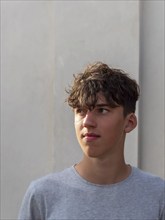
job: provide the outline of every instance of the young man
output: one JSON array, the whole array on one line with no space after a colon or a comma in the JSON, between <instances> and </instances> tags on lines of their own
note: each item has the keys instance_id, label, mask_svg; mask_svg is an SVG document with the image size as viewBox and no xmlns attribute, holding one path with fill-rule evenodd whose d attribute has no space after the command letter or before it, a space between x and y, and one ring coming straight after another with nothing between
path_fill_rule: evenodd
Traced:
<instances>
[{"instance_id":1,"label":"young man","mask_svg":"<svg viewBox=\"0 0 165 220\"><path fill-rule=\"evenodd\" d=\"M58 173L51 174L36 181L32 182L25 196L19 215L19 220L165 220L165 182L160 178L144 172L130 165L126 164L124 157L124 146L126 134L132 131L137 126L137 120L135 114L136 102L139 96L139 87L135 80L131 79L127 74L120 70L111 68L104 64L99 62L87 67L85 71L75 76L73 84L69 91L68 104L73 108L75 117L75 129L77 138L83 152L83 158L79 163Z\"/></svg>"}]
</instances>

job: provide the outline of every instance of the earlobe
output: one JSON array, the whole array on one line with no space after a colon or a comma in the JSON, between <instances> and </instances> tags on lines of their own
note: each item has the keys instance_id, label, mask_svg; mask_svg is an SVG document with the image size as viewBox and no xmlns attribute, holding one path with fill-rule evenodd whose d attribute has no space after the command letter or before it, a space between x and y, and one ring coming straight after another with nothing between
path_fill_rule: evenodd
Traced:
<instances>
[{"instance_id":1,"label":"earlobe","mask_svg":"<svg viewBox=\"0 0 165 220\"><path fill-rule=\"evenodd\" d=\"M126 119L125 132L128 133L132 131L137 125L137 118L135 114L133 113L129 113L131 114L127 115Z\"/></svg>"}]
</instances>

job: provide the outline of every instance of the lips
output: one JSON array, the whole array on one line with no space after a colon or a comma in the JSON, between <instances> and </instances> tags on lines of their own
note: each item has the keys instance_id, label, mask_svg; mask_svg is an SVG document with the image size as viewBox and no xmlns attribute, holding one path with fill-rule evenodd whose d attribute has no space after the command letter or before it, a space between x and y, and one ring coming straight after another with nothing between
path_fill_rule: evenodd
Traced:
<instances>
[{"instance_id":1,"label":"lips","mask_svg":"<svg viewBox=\"0 0 165 220\"><path fill-rule=\"evenodd\" d=\"M83 136L86 137L100 137L100 135L93 133L87 133Z\"/></svg>"},{"instance_id":2,"label":"lips","mask_svg":"<svg viewBox=\"0 0 165 220\"><path fill-rule=\"evenodd\" d=\"M99 138L101 136L95 133L86 133L81 136L87 141L93 141Z\"/></svg>"}]
</instances>

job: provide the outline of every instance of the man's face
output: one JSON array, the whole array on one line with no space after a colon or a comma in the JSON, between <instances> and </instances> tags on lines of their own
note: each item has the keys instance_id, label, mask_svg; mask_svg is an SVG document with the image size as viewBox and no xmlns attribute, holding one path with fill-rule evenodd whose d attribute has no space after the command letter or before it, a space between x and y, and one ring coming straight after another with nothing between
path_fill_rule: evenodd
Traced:
<instances>
[{"instance_id":1,"label":"man's face","mask_svg":"<svg viewBox=\"0 0 165 220\"><path fill-rule=\"evenodd\" d=\"M128 116L124 117L123 112L123 107L120 106L115 108L111 108L103 96L99 95L95 108L91 110L83 108L77 108L74 110L75 116L75 129L77 138L80 145L84 154L89 157L98 158L106 157L113 154L117 152L120 154L123 149L124 145L125 137L125 132L126 134L125 128L128 122L127 117Z\"/></svg>"}]
</instances>

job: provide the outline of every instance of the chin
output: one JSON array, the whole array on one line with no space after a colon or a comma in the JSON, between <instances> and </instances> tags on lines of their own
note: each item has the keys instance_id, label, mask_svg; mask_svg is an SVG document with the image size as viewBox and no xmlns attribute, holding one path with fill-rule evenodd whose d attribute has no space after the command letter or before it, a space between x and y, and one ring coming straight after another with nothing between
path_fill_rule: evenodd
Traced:
<instances>
[{"instance_id":1,"label":"chin","mask_svg":"<svg viewBox=\"0 0 165 220\"><path fill-rule=\"evenodd\" d=\"M96 150L93 151L89 150L88 151L84 151L84 155L90 158L97 158L101 157L101 154L97 152L96 151Z\"/></svg>"}]
</instances>

